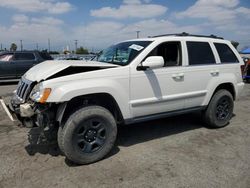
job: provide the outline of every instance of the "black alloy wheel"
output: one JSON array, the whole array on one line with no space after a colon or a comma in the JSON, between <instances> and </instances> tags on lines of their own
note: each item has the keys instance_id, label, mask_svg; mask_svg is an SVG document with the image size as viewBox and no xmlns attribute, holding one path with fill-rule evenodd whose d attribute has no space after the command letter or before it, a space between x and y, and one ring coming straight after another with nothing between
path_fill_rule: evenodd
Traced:
<instances>
[{"instance_id":1,"label":"black alloy wheel","mask_svg":"<svg viewBox=\"0 0 250 188\"><path fill-rule=\"evenodd\" d=\"M209 103L206 109L203 113L203 118L207 126L208 126L212 128L220 128L225 126L228 125L231 118L233 114L234 104L233 97L231 93L227 90L223 89L216 91Z\"/></svg>"},{"instance_id":2,"label":"black alloy wheel","mask_svg":"<svg viewBox=\"0 0 250 188\"><path fill-rule=\"evenodd\" d=\"M216 116L219 121L222 120L223 120L227 119L230 113L231 106L231 102L229 97L225 96L224 96L221 98L220 99L217 104L216 111Z\"/></svg>"},{"instance_id":3,"label":"black alloy wheel","mask_svg":"<svg viewBox=\"0 0 250 188\"><path fill-rule=\"evenodd\" d=\"M89 119L83 122L82 123L76 130L74 138L74 145L76 145L82 152L87 153L91 153L99 150L105 144L106 140L106 128L105 123L106 123L103 119L95 118L91 118L93 119Z\"/></svg>"}]
</instances>

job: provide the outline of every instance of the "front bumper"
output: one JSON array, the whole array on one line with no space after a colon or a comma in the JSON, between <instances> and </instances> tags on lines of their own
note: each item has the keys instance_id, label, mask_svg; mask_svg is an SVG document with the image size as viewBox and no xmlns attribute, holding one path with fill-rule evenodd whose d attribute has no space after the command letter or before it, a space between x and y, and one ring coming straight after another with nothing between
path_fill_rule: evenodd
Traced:
<instances>
[{"instance_id":1,"label":"front bumper","mask_svg":"<svg viewBox=\"0 0 250 188\"><path fill-rule=\"evenodd\" d=\"M28 118L33 116L35 113L34 105L30 103L24 103L22 99L15 94L14 94L10 102L9 108L16 114L17 114L21 117L25 118L28 117Z\"/></svg>"}]
</instances>

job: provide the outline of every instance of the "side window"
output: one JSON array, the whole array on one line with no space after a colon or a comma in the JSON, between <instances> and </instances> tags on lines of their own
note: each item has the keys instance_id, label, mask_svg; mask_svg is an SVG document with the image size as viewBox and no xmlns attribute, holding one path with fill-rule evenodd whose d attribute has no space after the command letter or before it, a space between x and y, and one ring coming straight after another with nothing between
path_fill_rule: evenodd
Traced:
<instances>
[{"instance_id":1,"label":"side window","mask_svg":"<svg viewBox=\"0 0 250 188\"><path fill-rule=\"evenodd\" d=\"M165 62L164 66L178 66L182 65L182 58L181 47L181 43L179 42L165 42L156 47L155 49L151 51L147 57L152 56L161 56L164 58L164 62Z\"/></svg>"},{"instance_id":2,"label":"side window","mask_svg":"<svg viewBox=\"0 0 250 188\"><path fill-rule=\"evenodd\" d=\"M216 62L211 48L208 42L187 42L187 46L189 61L189 65L194 65L211 64L215 64Z\"/></svg>"},{"instance_id":3,"label":"side window","mask_svg":"<svg viewBox=\"0 0 250 188\"><path fill-rule=\"evenodd\" d=\"M215 46L219 55L221 62L222 63L230 63L239 62L239 61L233 52L227 44L219 43L214 43Z\"/></svg>"},{"instance_id":4,"label":"side window","mask_svg":"<svg viewBox=\"0 0 250 188\"><path fill-rule=\"evenodd\" d=\"M15 53L15 60L34 60L35 58L34 54L32 53Z\"/></svg>"}]
</instances>

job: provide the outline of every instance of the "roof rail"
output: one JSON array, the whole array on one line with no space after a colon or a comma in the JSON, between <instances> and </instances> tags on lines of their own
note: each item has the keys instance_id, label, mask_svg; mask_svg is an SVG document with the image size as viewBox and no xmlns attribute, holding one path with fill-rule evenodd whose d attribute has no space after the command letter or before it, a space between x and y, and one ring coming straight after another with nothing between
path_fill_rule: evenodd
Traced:
<instances>
[{"instance_id":1,"label":"roof rail","mask_svg":"<svg viewBox=\"0 0 250 188\"><path fill-rule=\"evenodd\" d=\"M166 36L186 36L201 37L212 38L221 39L225 39L221 37L219 37L217 36L212 34L210 35L197 35L191 34L184 32L180 33L172 34L166 34L153 36L149 36L149 38L161 37Z\"/></svg>"}]
</instances>

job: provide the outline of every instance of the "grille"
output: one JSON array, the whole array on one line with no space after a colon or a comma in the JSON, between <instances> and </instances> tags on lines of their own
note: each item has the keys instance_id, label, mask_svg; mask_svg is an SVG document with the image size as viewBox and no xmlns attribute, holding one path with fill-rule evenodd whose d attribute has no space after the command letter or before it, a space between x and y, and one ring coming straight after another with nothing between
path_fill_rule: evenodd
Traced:
<instances>
[{"instance_id":1,"label":"grille","mask_svg":"<svg viewBox=\"0 0 250 188\"><path fill-rule=\"evenodd\" d=\"M27 100L29 96L33 86L32 82L23 78L22 78L19 83L16 91L16 95L21 99L22 99L23 102Z\"/></svg>"}]
</instances>

